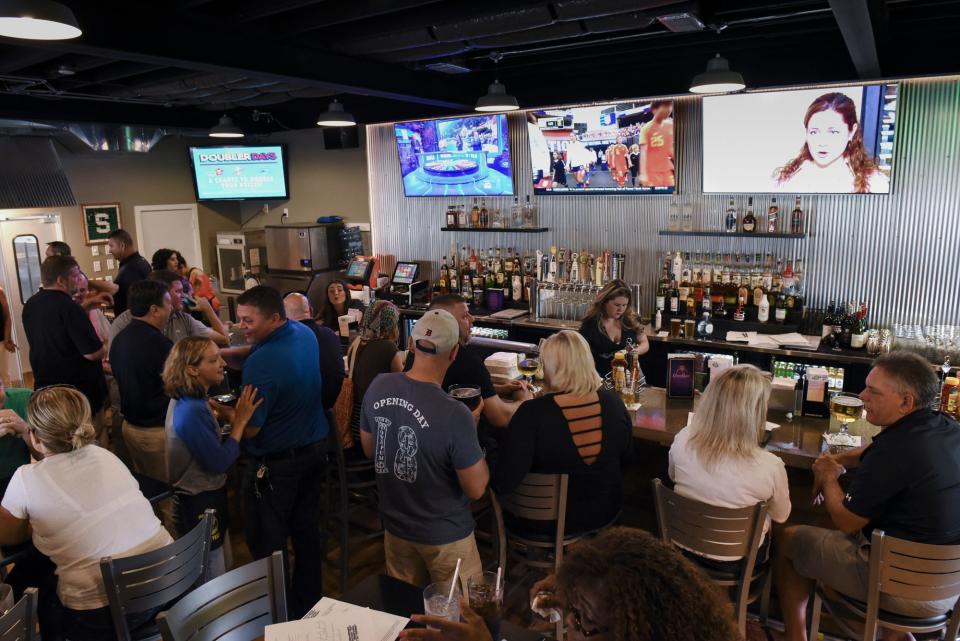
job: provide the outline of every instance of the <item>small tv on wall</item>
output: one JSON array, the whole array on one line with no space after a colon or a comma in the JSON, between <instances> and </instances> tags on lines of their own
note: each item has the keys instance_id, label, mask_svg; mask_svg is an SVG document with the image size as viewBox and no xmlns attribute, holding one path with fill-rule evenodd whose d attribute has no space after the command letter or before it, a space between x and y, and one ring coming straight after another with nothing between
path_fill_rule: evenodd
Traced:
<instances>
[{"instance_id":1,"label":"small tv on wall","mask_svg":"<svg viewBox=\"0 0 960 641\"><path fill-rule=\"evenodd\" d=\"M669 100L654 100L535 110L527 113L534 191L539 194L672 194L676 189L673 102Z\"/></svg>"},{"instance_id":2,"label":"small tv on wall","mask_svg":"<svg viewBox=\"0 0 960 641\"><path fill-rule=\"evenodd\" d=\"M891 191L898 91L897 84L875 84L704 97L703 102L703 189L704 193L887 194Z\"/></svg>"},{"instance_id":3,"label":"small tv on wall","mask_svg":"<svg viewBox=\"0 0 960 641\"><path fill-rule=\"evenodd\" d=\"M441 119L395 123L394 128L405 196L491 196L510 195L514 194L507 123L505 114L485 114Z\"/></svg>"},{"instance_id":4,"label":"small tv on wall","mask_svg":"<svg viewBox=\"0 0 960 641\"><path fill-rule=\"evenodd\" d=\"M190 147L189 151L193 173L197 200L289 199L289 195L286 151L283 145L255 146Z\"/></svg>"}]
</instances>

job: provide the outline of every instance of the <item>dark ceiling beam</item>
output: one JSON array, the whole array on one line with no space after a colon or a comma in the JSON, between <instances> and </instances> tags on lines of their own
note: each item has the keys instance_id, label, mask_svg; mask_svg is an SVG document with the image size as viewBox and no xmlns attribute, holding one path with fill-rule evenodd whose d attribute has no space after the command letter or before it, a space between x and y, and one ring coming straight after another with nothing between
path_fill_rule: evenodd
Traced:
<instances>
[{"instance_id":1,"label":"dark ceiling beam","mask_svg":"<svg viewBox=\"0 0 960 641\"><path fill-rule=\"evenodd\" d=\"M234 9L233 15L228 20L232 23L243 23L258 20L309 7L318 4L321 0L272 0L269 4L258 0ZM327 6L325 12L330 13L332 7Z\"/></svg>"},{"instance_id":2,"label":"dark ceiling beam","mask_svg":"<svg viewBox=\"0 0 960 641\"><path fill-rule=\"evenodd\" d=\"M160 67L174 67L209 73L229 73L327 89L334 93L357 94L452 109L466 109L472 106L437 94L443 91L450 95L457 95L456 81L447 80L441 85L422 75L395 65L372 62L326 53L305 51L282 43L263 43L271 49L267 57L256 47L237 47L237 38L225 39L212 33L202 38L177 39L134 31L111 31L105 28L104 34L88 33L79 41L23 41L0 37L0 44L39 49L52 52L90 55ZM283 71L278 71L277 61L281 61Z\"/></svg>"},{"instance_id":3,"label":"dark ceiling beam","mask_svg":"<svg viewBox=\"0 0 960 641\"><path fill-rule=\"evenodd\" d=\"M165 67L161 65L150 65L137 62L124 62L120 61L110 65L97 71L81 76L75 76L69 77L70 90L74 90L83 87L114 83L121 80L138 76L156 71Z\"/></svg>"},{"instance_id":4,"label":"dark ceiling beam","mask_svg":"<svg viewBox=\"0 0 960 641\"><path fill-rule=\"evenodd\" d=\"M847 47L849 54L858 74L861 79L877 78L881 76L881 70L878 53L873 22L871 18L870 4L869 0L828 0Z\"/></svg>"},{"instance_id":5,"label":"dark ceiling beam","mask_svg":"<svg viewBox=\"0 0 960 641\"><path fill-rule=\"evenodd\" d=\"M47 62L62 55L59 52L34 49L18 49L0 55L0 74L13 74L29 67Z\"/></svg>"},{"instance_id":6,"label":"dark ceiling beam","mask_svg":"<svg viewBox=\"0 0 960 641\"><path fill-rule=\"evenodd\" d=\"M438 4L438 0L359 0L351 3L337 3L333 6L326 5L295 13L285 17L274 26L281 32L291 35L337 26L361 20L365 21L428 5Z\"/></svg>"}]
</instances>

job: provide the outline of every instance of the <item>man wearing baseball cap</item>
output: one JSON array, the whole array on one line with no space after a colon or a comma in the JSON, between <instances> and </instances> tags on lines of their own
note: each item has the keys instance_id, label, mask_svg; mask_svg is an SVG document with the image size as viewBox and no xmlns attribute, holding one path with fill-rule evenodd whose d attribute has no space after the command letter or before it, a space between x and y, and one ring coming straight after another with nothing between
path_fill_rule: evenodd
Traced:
<instances>
[{"instance_id":1,"label":"man wearing baseball cap","mask_svg":"<svg viewBox=\"0 0 960 641\"><path fill-rule=\"evenodd\" d=\"M463 403L450 397L440 386L460 347L458 322L446 310L430 310L416 323L410 335L409 349L417 355L408 372L381 374L372 382L364 396L360 422L362 448L368 458L373 458L379 493L379 505L385 532L386 569L389 575L419 586L436 581L450 581L459 557L463 561L460 574L465 592L466 578L483 571L474 536L475 525L469 502L483 496L489 480L489 472L477 437L476 418Z\"/></svg>"}]
</instances>

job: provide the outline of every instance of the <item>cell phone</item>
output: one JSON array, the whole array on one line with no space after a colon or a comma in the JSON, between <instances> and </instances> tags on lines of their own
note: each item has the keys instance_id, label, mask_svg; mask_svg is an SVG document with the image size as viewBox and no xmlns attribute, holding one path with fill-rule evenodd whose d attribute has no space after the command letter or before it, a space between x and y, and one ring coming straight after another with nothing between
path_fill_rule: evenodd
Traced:
<instances>
[{"instance_id":1,"label":"cell phone","mask_svg":"<svg viewBox=\"0 0 960 641\"><path fill-rule=\"evenodd\" d=\"M182 298L184 306L188 309L192 310L197 308L197 303L195 299L190 296L185 294Z\"/></svg>"}]
</instances>

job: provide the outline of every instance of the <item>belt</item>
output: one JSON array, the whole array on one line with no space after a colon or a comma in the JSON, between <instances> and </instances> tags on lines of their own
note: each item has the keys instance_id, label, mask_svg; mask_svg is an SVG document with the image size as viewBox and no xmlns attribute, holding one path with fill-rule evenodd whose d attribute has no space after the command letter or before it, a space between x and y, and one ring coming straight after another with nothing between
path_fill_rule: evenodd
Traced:
<instances>
[{"instance_id":1,"label":"belt","mask_svg":"<svg viewBox=\"0 0 960 641\"><path fill-rule=\"evenodd\" d=\"M320 451L326 451L326 438L304 446L282 450L259 456L252 457L262 462L270 462L293 459Z\"/></svg>"}]
</instances>

